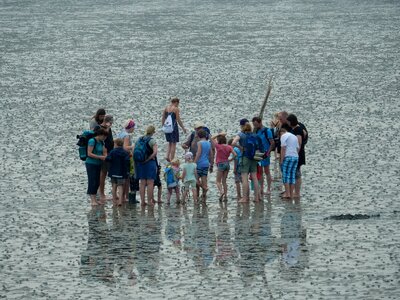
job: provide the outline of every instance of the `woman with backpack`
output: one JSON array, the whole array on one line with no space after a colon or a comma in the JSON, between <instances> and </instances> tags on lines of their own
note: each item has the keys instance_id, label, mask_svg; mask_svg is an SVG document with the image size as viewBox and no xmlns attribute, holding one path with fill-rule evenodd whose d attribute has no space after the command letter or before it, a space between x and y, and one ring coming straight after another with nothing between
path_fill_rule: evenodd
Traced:
<instances>
[{"instance_id":1,"label":"woman with backpack","mask_svg":"<svg viewBox=\"0 0 400 300\"><path fill-rule=\"evenodd\" d=\"M162 115L162 126L165 133L166 140L168 143L166 155L166 159L168 162L172 161L175 157L176 149L176 145L179 141L179 131L178 124L182 129L185 134L187 132L180 117L180 109L178 108L180 100L176 97L171 98L171 103L167 106L165 108Z\"/></svg>"},{"instance_id":2,"label":"woman with backpack","mask_svg":"<svg viewBox=\"0 0 400 300\"><path fill-rule=\"evenodd\" d=\"M158 147L155 140L152 136L154 135L155 131L155 126L148 126L146 130L145 135L141 137L136 141L134 149L133 156L135 163L135 175L138 180L139 178L139 189L141 201L141 205L145 207L146 203L145 198L147 188L147 205L154 205L155 202L153 198L154 182L157 176L157 164L155 159L157 155Z\"/></svg>"},{"instance_id":3,"label":"woman with backpack","mask_svg":"<svg viewBox=\"0 0 400 300\"><path fill-rule=\"evenodd\" d=\"M87 157L85 163L86 168L88 177L88 186L87 193L90 197L92 207L99 204L96 199L96 195L100 184L100 175L102 164L106 157L107 151L104 146L104 141L107 137L108 133L105 129L101 128L96 131L96 136L88 141L87 153Z\"/></svg>"}]
</instances>

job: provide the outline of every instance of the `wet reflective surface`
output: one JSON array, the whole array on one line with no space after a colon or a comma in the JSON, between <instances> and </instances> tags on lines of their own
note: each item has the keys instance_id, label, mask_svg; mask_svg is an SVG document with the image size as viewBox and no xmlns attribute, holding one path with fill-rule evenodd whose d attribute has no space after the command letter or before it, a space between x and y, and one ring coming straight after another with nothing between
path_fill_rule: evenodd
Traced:
<instances>
[{"instance_id":1,"label":"wet reflective surface","mask_svg":"<svg viewBox=\"0 0 400 300\"><path fill-rule=\"evenodd\" d=\"M2 276L0 295L9 299L80 298L196 299L201 298L251 299L397 299L399 292L400 205L398 199L400 182L399 133L399 48L400 6L398 1L200 1L64 1L26 1L0 2L0 121L2 128L0 138L0 269ZM274 74L274 87L267 109L267 119L276 111L285 109L298 115L311 133L307 148L307 166L303 169L304 195L299 203L283 202L279 196L279 184L275 181L272 195L261 204L236 205L232 177L228 205L220 207L217 196L214 173L210 177L210 190L207 207L194 207L192 201L185 207L172 205L144 209L132 207L90 209L86 195L86 172L77 155L75 136L87 126L88 117L103 105L115 118L114 130L118 132L124 120L132 114L139 125L135 136L139 136L147 125L160 123L160 113L170 95L182 98L182 119L187 127L200 118L214 131L221 128L232 135L238 131L238 120L257 112L264 94L266 77ZM380 215L374 218L341 220L328 217L346 215ZM159 132L155 136L162 148L160 158L164 155L163 135Z\"/></svg>"}]
</instances>

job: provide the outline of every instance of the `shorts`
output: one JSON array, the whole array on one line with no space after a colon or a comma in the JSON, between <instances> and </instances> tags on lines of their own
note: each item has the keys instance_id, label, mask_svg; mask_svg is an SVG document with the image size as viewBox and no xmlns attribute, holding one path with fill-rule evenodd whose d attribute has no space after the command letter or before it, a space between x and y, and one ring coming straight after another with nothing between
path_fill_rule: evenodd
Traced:
<instances>
[{"instance_id":1,"label":"shorts","mask_svg":"<svg viewBox=\"0 0 400 300\"><path fill-rule=\"evenodd\" d=\"M217 167L218 171L224 172L222 171L228 171L230 170L230 166L229 162L221 162L217 164Z\"/></svg>"},{"instance_id":2,"label":"shorts","mask_svg":"<svg viewBox=\"0 0 400 300\"><path fill-rule=\"evenodd\" d=\"M235 174L234 172L234 177L235 183L241 183L242 181L241 173L240 172L236 172Z\"/></svg>"},{"instance_id":3,"label":"shorts","mask_svg":"<svg viewBox=\"0 0 400 300\"><path fill-rule=\"evenodd\" d=\"M205 168L197 168L197 173L198 177L207 177L208 175L208 169L210 168L206 167L203 167Z\"/></svg>"},{"instance_id":4,"label":"shorts","mask_svg":"<svg viewBox=\"0 0 400 300\"><path fill-rule=\"evenodd\" d=\"M124 185L126 180L126 179L123 178L111 177L111 182L112 184L116 184L118 186Z\"/></svg>"},{"instance_id":5,"label":"shorts","mask_svg":"<svg viewBox=\"0 0 400 300\"><path fill-rule=\"evenodd\" d=\"M257 167L258 163L256 160L252 160L246 157L243 157L241 163L240 168L240 172L241 174L248 173L257 173Z\"/></svg>"},{"instance_id":6,"label":"shorts","mask_svg":"<svg viewBox=\"0 0 400 300\"><path fill-rule=\"evenodd\" d=\"M265 167L270 165L270 157L267 157L259 162L260 166Z\"/></svg>"},{"instance_id":7,"label":"shorts","mask_svg":"<svg viewBox=\"0 0 400 300\"><path fill-rule=\"evenodd\" d=\"M190 188L195 189L196 187L196 180L190 180L188 181L187 181L184 183L185 189L189 189Z\"/></svg>"},{"instance_id":8,"label":"shorts","mask_svg":"<svg viewBox=\"0 0 400 300\"><path fill-rule=\"evenodd\" d=\"M101 171L107 173L109 169L109 162L105 161L102 161L101 166Z\"/></svg>"},{"instance_id":9,"label":"shorts","mask_svg":"<svg viewBox=\"0 0 400 300\"><path fill-rule=\"evenodd\" d=\"M290 157L285 157L281 166L283 183L286 184L295 184L296 173L298 161L298 158L289 156Z\"/></svg>"}]
</instances>

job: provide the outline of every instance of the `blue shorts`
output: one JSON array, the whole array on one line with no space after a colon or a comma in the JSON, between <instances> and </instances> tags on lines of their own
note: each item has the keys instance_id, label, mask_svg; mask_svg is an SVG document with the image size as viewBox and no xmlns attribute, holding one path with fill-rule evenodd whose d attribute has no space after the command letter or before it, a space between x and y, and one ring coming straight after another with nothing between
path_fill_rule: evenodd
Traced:
<instances>
[{"instance_id":1,"label":"blue shorts","mask_svg":"<svg viewBox=\"0 0 400 300\"><path fill-rule=\"evenodd\" d=\"M259 162L259 165L263 167L269 166L270 164L270 157L268 157L264 159Z\"/></svg>"},{"instance_id":2,"label":"blue shorts","mask_svg":"<svg viewBox=\"0 0 400 300\"><path fill-rule=\"evenodd\" d=\"M205 168L197 168L197 173L198 177L207 177L208 175L208 169L210 168L206 167L203 167Z\"/></svg>"},{"instance_id":3,"label":"blue shorts","mask_svg":"<svg viewBox=\"0 0 400 300\"><path fill-rule=\"evenodd\" d=\"M228 171L230 170L230 166L229 162L221 162L217 164L218 171Z\"/></svg>"},{"instance_id":4,"label":"blue shorts","mask_svg":"<svg viewBox=\"0 0 400 300\"><path fill-rule=\"evenodd\" d=\"M295 184L296 173L298 161L298 158L289 156L290 157L285 157L281 166L282 175L283 183L285 184L289 183L290 184Z\"/></svg>"}]
</instances>

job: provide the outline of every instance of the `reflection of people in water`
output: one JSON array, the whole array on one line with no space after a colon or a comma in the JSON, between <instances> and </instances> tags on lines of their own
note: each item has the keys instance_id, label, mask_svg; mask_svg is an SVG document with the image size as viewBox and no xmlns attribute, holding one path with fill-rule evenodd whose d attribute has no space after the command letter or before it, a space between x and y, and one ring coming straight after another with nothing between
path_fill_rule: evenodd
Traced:
<instances>
[{"instance_id":1,"label":"reflection of people in water","mask_svg":"<svg viewBox=\"0 0 400 300\"><path fill-rule=\"evenodd\" d=\"M254 211L250 220L250 206L248 205L238 206L236 217L235 230L235 237L238 253L239 251L239 258L237 266L241 277L245 284L246 285L250 285L256 275L264 277L265 253L268 249L265 250L260 239L262 232L261 230L262 226L264 211L264 202L255 204Z\"/></svg>"},{"instance_id":2,"label":"reflection of people in water","mask_svg":"<svg viewBox=\"0 0 400 300\"><path fill-rule=\"evenodd\" d=\"M138 237L136 247L135 260L140 277L146 277L150 279L156 279L160 261L160 254L159 254L161 242L161 223L160 214L158 214L156 219L154 214L156 208L151 206L147 206L147 215L145 206L142 208L142 212L139 219Z\"/></svg>"},{"instance_id":3,"label":"reflection of people in water","mask_svg":"<svg viewBox=\"0 0 400 300\"><path fill-rule=\"evenodd\" d=\"M133 258L137 236L136 230L131 230L139 227L136 214L137 214L136 205L131 207L114 207L112 214L112 225L111 238L112 236L111 252L115 264L115 268L119 280L128 280L128 284L132 285L136 284L136 278L137 276L134 272L134 258Z\"/></svg>"},{"instance_id":4,"label":"reflection of people in water","mask_svg":"<svg viewBox=\"0 0 400 300\"><path fill-rule=\"evenodd\" d=\"M106 214L103 206L96 206L88 213L88 222L89 228L87 248L85 252L81 255L80 276L87 278L89 280L100 281L106 283L114 283L113 271L114 273L112 258L110 255L110 233L106 221Z\"/></svg>"},{"instance_id":5,"label":"reflection of people in water","mask_svg":"<svg viewBox=\"0 0 400 300\"><path fill-rule=\"evenodd\" d=\"M195 265L198 271L202 273L212 264L213 260L215 235L211 232L209 222L207 206L202 204L198 205L195 205L193 209L193 214L192 223L187 226L187 232L185 236L185 249L188 255L192 258Z\"/></svg>"},{"instance_id":6,"label":"reflection of people in water","mask_svg":"<svg viewBox=\"0 0 400 300\"><path fill-rule=\"evenodd\" d=\"M220 209L218 215L217 225L216 240L216 254L215 261L217 265L223 267L228 265L228 263L234 259L236 255L234 251L231 239L231 235L230 228L227 222L228 218L227 202L220 202Z\"/></svg>"},{"instance_id":7,"label":"reflection of people in water","mask_svg":"<svg viewBox=\"0 0 400 300\"><path fill-rule=\"evenodd\" d=\"M282 256L281 258L282 276L293 281L299 279L303 270L308 266L308 254L306 242L306 230L302 224L302 214L300 202L298 200L294 202L285 202L285 211L281 221Z\"/></svg>"},{"instance_id":8,"label":"reflection of people in water","mask_svg":"<svg viewBox=\"0 0 400 300\"><path fill-rule=\"evenodd\" d=\"M181 214L180 209L182 209L178 206L179 207L167 207L166 210L167 221L165 229L165 234L167 239L175 246L179 248L183 247L182 246L181 224L181 220L180 218Z\"/></svg>"}]
</instances>

